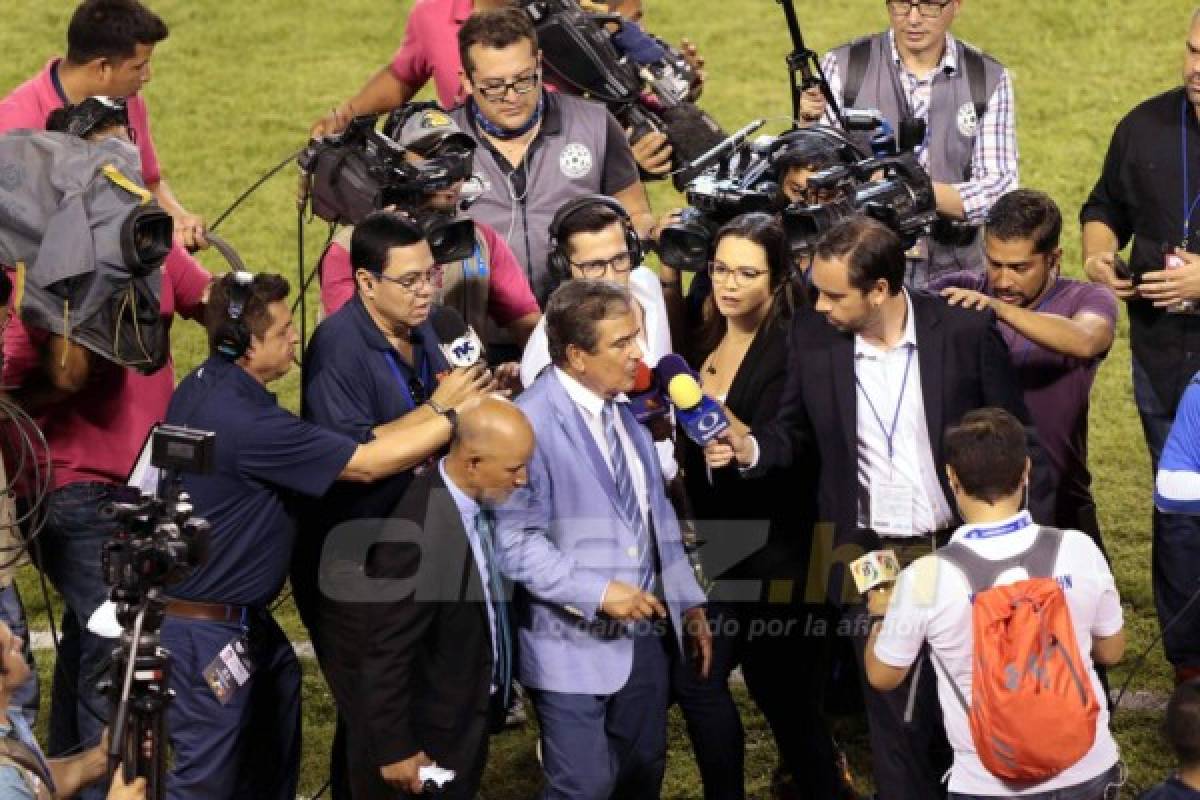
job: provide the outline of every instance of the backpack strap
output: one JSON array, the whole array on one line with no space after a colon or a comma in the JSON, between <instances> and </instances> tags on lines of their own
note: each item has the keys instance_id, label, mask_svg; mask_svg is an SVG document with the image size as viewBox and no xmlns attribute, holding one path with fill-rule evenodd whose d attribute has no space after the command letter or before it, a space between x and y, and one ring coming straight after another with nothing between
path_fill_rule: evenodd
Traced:
<instances>
[{"instance_id":1,"label":"backpack strap","mask_svg":"<svg viewBox=\"0 0 1200 800\"><path fill-rule=\"evenodd\" d=\"M936 555L959 569L964 575L974 595L993 587L1000 575L1013 568L1022 567L1032 577L1051 577L1064 533L1058 529L1039 525L1039 532L1033 544L1024 551L1008 558L993 560L984 558L960 542L953 542L937 550Z\"/></svg>"},{"instance_id":2,"label":"backpack strap","mask_svg":"<svg viewBox=\"0 0 1200 800\"><path fill-rule=\"evenodd\" d=\"M989 99L986 92L986 72L983 54L978 49L959 40L959 51L960 61L965 71L968 83L977 121L981 120L986 111Z\"/></svg>"},{"instance_id":3,"label":"backpack strap","mask_svg":"<svg viewBox=\"0 0 1200 800\"><path fill-rule=\"evenodd\" d=\"M43 760L31 749L23 743L9 736L2 736L0 740L0 763L7 762L12 764L29 775L34 776L49 793L52 797L56 796L53 780Z\"/></svg>"},{"instance_id":4,"label":"backpack strap","mask_svg":"<svg viewBox=\"0 0 1200 800\"><path fill-rule=\"evenodd\" d=\"M842 86L843 108L854 108L865 77L870 60L873 37L863 37L853 42L849 47L847 58L847 72Z\"/></svg>"}]
</instances>

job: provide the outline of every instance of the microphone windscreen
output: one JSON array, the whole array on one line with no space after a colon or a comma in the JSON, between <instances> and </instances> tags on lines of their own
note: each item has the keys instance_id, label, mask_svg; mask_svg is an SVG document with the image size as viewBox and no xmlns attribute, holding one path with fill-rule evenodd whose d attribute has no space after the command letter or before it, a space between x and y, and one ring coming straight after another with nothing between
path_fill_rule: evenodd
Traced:
<instances>
[{"instance_id":1,"label":"microphone windscreen","mask_svg":"<svg viewBox=\"0 0 1200 800\"><path fill-rule=\"evenodd\" d=\"M468 334L468 326L463 318L456 309L442 304L434 307L430 317L430 323L440 343L449 344Z\"/></svg>"},{"instance_id":2,"label":"microphone windscreen","mask_svg":"<svg viewBox=\"0 0 1200 800\"><path fill-rule=\"evenodd\" d=\"M699 384L689 373L679 373L667 383L668 393L673 403L679 408L686 411L696 407L702 400L703 394Z\"/></svg>"},{"instance_id":3,"label":"microphone windscreen","mask_svg":"<svg viewBox=\"0 0 1200 800\"><path fill-rule=\"evenodd\" d=\"M654 385L654 374L644 362L639 361L637 365L632 393L641 393L650 390Z\"/></svg>"},{"instance_id":4,"label":"microphone windscreen","mask_svg":"<svg viewBox=\"0 0 1200 800\"><path fill-rule=\"evenodd\" d=\"M663 356L658 362L654 369L661 386L667 386L675 376L682 374L686 374L696 378L696 374L681 356L672 352Z\"/></svg>"}]
</instances>

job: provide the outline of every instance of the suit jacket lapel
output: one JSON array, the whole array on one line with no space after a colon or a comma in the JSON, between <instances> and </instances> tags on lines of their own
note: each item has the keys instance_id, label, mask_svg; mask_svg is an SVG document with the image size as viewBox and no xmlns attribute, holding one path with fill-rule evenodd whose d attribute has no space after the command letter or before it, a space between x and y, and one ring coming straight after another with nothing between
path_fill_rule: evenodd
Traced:
<instances>
[{"instance_id":1,"label":"suit jacket lapel","mask_svg":"<svg viewBox=\"0 0 1200 800\"><path fill-rule=\"evenodd\" d=\"M929 438L936 463L941 461L941 439L944 413L943 384L944 330L940 323L940 318L929 305L930 301L941 302L940 298L934 299L915 292L910 294L913 309L922 392Z\"/></svg>"},{"instance_id":2,"label":"suit jacket lapel","mask_svg":"<svg viewBox=\"0 0 1200 800\"><path fill-rule=\"evenodd\" d=\"M857 401L855 375L854 337L835 332L829 351L835 406L842 419L842 427L847 453L851 454L851 464L857 456Z\"/></svg>"}]
</instances>

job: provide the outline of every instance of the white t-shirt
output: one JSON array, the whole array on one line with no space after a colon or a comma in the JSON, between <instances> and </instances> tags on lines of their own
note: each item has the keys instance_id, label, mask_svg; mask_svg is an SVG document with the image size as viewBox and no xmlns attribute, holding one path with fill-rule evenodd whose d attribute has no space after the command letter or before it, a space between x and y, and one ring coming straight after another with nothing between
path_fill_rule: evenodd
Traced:
<instances>
[{"instance_id":1,"label":"white t-shirt","mask_svg":"<svg viewBox=\"0 0 1200 800\"><path fill-rule=\"evenodd\" d=\"M955 754L949 786L950 791L967 794L1011 796L1048 791L1078 784L1096 777L1118 762L1118 748L1109 728L1109 716L1100 682L1091 661L1092 637L1115 636L1123 627L1122 609L1112 573L1095 543L1081 531L1065 530L1053 574L1063 588L1082 659L1085 663L1099 707L1094 746L1080 761L1047 781L1018 787L1005 782L988 772L976 753L965 712L940 666L935 668L946 730ZM923 642L928 641L970 704L972 672L972 611L968 581L958 568L945 565L934 556L925 556L903 570L874 649L877 659L888 665L904 669L915 662ZM978 526L963 526L951 537L986 559L997 560L1017 555L1032 546L1039 530L1025 511L1007 520ZM995 585L1006 585L1029 577L1022 568L1003 572ZM1017 521L1023 523L1008 533L979 537L978 531L992 532Z\"/></svg>"},{"instance_id":2,"label":"white t-shirt","mask_svg":"<svg viewBox=\"0 0 1200 800\"><path fill-rule=\"evenodd\" d=\"M629 278L629 290L642 309L643 329L639 344L643 351L643 360L647 366L654 367L663 356L672 352L672 346L665 302L659 276L648 267L640 266L631 270ZM543 369L551 364L545 327L544 315L527 341L520 363L520 375L523 386L530 387ZM674 457L674 442L668 440L654 443L666 481L672 480L679 470Z\"/></svg>"}]
</instances>

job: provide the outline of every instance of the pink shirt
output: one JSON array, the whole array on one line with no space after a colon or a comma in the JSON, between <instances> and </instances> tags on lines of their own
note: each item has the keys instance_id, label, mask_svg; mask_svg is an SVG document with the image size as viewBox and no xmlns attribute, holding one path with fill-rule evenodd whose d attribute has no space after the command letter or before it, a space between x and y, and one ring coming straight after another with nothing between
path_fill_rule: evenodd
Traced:
<instances>
[{"instance_id":1,"label":"pink shirt","mask_svg":"<svg viewBox=\"0 0 1200 800\"><path fill-rule=\"evenodd\" d=\"M174 388L173 362L147 377L134 370L122 368L95 358L89 382L79 393L44 410L34 419L45 435L50 451L53 490L78 482L124 482L153 424L162 420ZM161 313L168 327L176 311L187 318L199 319L203 295L212 277L177 244L169 253L163 267ZM48 332L25 327L15 313L4 334L3 385L18 386L38 368L38 345L46 341Z\"/></svg>"},{"instance_id":2,"label":"pink shirt","mask_svg":"<svg viewBox=\"0 0 1200 800\"><path fill-rule=\"evenodd\" d=\"M0 102L0 134L17 129L45 130L47 116L53 111L63 107L65 102L54 85L53 70L60 59L52 59L42 71L19 86ZM143 98L136 95L127 99L128 117L136 138L136 143L141 159L143 185L152 189L161 179L160 169L149 125L147 108Z\"/></svg>"},{"instance_id":3,"label":"pink shirt","mask_svg":"<svg viewBox=\"0 0 1200 800\"><path fill-rule=\"evenodd\" d=\"M430 78L434 79L440 104L449 109L461 104L465 99L459 75L461 68L457 38L458 31L473 11L473 0L417 0L408 16L403 40L390 65L391 71L397 79L417 89L426 84Z\"/></svg>"},{"instance_id":4,"label":"pink shirt","mask_svg":"<svg viewBox=\"0 0 1200 800\"><path fill-rule=\"evenodd\" d=\"M506 242L489 226L475 221L476 236L483 238L489 256L488 315L498 326L505 327L521 317L540 311L525 273ZM356 288L349 252L341 244L333 242L320 265L321 301L326 316L333 314L354 295Z\"/></svg>"}]
</instances>

